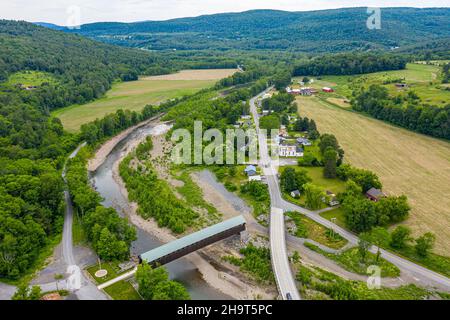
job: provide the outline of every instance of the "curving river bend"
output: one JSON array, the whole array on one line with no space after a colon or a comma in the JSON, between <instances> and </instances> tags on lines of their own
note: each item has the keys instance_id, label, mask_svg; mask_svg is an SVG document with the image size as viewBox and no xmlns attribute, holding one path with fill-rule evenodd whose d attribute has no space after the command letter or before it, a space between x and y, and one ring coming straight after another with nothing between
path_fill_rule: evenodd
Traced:
<instances>
[{"instance_id":1,"label":"curving river bend","mask_svg":"<svg viewBox=\"0 0 450 320\"><path fill-rule=\"evenodd\" d=\"M104 199L103 205L107 207L114 207L123 217L129 209L129 201L121 194L119 186L114 179L112 169L115 164L127 150L128 146L138 139L154 134L161 129L152 122L146 125L136 129L115 146L104 162L95 172L91 173L91 180L96 189ZM195 266L185 259L181 258L166 265L172 279L176 280L184 284L188 290L193 300L215 300L230 299L230 297L213 288L205 282ZM133 255L137 255L150 250L163 244L159 241L151 234L136 226L137 232L137 240L133 242L131 250Z\"/></svg>"}]
</instances>

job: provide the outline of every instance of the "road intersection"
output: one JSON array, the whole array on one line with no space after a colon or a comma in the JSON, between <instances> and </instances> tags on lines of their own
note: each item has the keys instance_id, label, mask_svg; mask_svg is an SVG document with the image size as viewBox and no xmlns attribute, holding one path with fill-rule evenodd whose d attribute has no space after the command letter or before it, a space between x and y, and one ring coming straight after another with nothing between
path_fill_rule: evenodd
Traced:
<instances>
[{"instance_id":1,"label":"road intersection","mask_svg":"<svg viewBox=\"0 0 450 320\"><path fill-rule=\"evenodd\" d=\"M272 252L273 265L278 287L281 292L283 299L287 299L284 293L292 289L292 283L295 283L292 276L291 270L286 270L285 262L287 258L288 254L285 243L286 239L284 224L279 222L280 212L296 211L339 234L349 241L349 245L358 245L359 239L357 235L347 230L320 216L321 212L333 209L331 208L319 211L312 211L289 202L282 198L277 174L278 170L279 161L274 161L270 158L267 145L267 138L266 134L260 132L259 123L259 115L257 111L257 102L270 88L254 97L250 101L250 110L253 116L258 137L260 156L259 163L267 180L271 200L270 235L271 249L281 251L279 252ZM386 250L380 248L381 257L397 266L401 270L401 274L407 278L413 280L417 284L426 287L436 288L441 290L450 291L450 279L444 276L396 255ZM378 248L373 245L370 249L371 253L376 253Z\"/></svg>"}]
</instances>

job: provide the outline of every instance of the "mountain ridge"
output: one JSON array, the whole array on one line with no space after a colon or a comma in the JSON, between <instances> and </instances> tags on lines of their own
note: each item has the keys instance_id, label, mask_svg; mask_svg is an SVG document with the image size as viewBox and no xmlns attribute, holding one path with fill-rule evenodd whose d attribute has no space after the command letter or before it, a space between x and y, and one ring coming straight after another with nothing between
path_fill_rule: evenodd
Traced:
<instances>
[{"instance_id":1,"label":"mountain ridge","mask_svg":"<svg viewBox=\"0 0 450 320\"><path fill-rule=\"evenodd\" d=\"M70 30L66 28L66 32L76 33L105 42L126 46L143 48L151 50L205 50L209 49L226 50L234 49L251 50L293 50L303 52L338 52L356 50L375 50L414 44L418 42L450 38L450 29L447 24L450 19L450 8L383 8L381 12L381 30L369 30L366 23L370 15L364 7L340 9L290 12L278 10L252 10L239 13L225 13L173 19L162 21L148 21L128 23L118 22L99 22L82 25L80 29Z\"/></svg>"}]
</instances>

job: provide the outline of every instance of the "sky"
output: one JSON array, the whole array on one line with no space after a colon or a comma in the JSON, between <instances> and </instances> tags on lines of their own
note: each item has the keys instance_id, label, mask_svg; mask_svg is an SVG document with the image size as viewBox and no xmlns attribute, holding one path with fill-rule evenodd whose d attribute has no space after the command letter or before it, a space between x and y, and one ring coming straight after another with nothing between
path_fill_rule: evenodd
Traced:
<instances>
[{"instance_id":1,"label":"sky","mask_svg":"<svg viewBox=\"0 0 450 320\"><path fill-rule=\"evenodd\" d=\"M450 7L450 2L446 0L361 0L282 0L276 1L266 0L141 0L15 0L0 0L0 19L25 20L31 22L47 22L65 26L70 25L76 25L94 22L114 21L129 22L151 20L165 20L173 18L198 16L198 15L228 12L239 12L254 9L275 9L291 11L302 11L350 7Z\"/></svg>"}]
</instances>

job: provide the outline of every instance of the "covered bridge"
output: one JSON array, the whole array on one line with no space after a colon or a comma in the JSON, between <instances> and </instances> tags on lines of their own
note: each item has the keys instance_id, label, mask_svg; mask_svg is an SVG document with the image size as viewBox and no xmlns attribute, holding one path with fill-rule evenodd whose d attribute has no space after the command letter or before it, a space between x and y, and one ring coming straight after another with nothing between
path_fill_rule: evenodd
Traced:
<instances>
[{"instance_id":1,"label":"covered bridge","mask_svg":"<svg viewBox=\"0 0 450 320\"><path fill-rule=\"evenodd\" d=\"M246 229L246 221L243 216L238 216L199 231L156 248L140 255L139 258L140 264L144 261L153 266L163 265L175 260L188 254L198 250L216 242L223 240L233 235L239 234Z\"/></svg>"}]
</instances>

